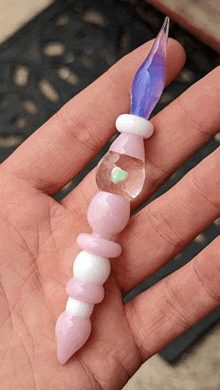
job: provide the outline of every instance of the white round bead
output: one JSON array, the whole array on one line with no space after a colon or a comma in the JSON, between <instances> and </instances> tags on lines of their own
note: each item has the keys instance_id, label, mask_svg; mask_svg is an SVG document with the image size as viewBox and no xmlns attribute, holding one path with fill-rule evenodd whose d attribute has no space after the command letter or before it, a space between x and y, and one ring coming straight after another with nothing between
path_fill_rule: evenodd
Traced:
<instances>
[{"instance_id":1,"label":"white round bead","mask_svg":"<svg viewBox=\"0 0 220 390\"><path fill-rule=\"evenodd\" d=\"M137 115L125 114L121 114L116 120L116 127L119 132L126 132L135 134L140 136L144 138L148 138L153 134L154 128L151 122L141 117L135 116Z\"/></svg>"},{"instance_id":2,"label":"white round bead","mask_svg":"<svg viewBox=\"0 0 220 390\"><path fill-rule=\"evenodd\" d=\"M93 284L103 284L107 279L110 273L110 263L108 258L96 255L85 251L81 251L76 257L73 266L73 273L75 277L81 280L89 282Z\"/></svg>"},{"instance_id":3,"label":"white round bead","mask_svg":"<svg viewBox=\"0 0 220 390\"><path fill-rule=\"evenodd\" d=\"M89 304L69 297L67 301L66 307L66 311L68 311L72 313L76 316L83 317L83 318L92 316L91 315L94 307L94 304Z\"/></svg>"}]
</instances>

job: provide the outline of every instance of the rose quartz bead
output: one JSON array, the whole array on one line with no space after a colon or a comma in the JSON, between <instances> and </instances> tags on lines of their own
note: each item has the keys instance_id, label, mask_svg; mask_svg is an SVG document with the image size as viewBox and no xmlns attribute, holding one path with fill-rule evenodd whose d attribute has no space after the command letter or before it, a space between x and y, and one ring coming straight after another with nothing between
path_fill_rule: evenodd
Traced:
<instances>
[{"instance_id":1,"label":"rose quartz bead","mask_svg":"<svg viewBox=\"0 0 220 390\"><path fill-rule=\"evenodd\" d=\"M118 257L121 253L122 249L120 245L118 243L98 237L96 237L90 234L85 233L81 233L76 239L78 246L84 250L100 256L108 257L109 258L113 258Z\"/></svg>"},{"instance_id":2,"label":"rose quartz bead","mask_svg":"<svg viewBox=\"0 0 220 390\"><path fill-rule=\"evenodd\" d=\"M64 311L59 317L56 323L56 329L55 329L57 341L57 352L59 363L63 364L86 342L90 334L91 330L91 323L90 318L86 318L75 316L70 312Z\"/></svg>"},{"instance_id":3,"label":"rose quartz bead","mask_svg":"<svg viewBox=\"0 0 220 390\"><path fill-rule=\"evenodd\" d=\"M109 149L109 151L111 151L116 152L120 154L124 154L135 158L140 160L145 161L145 157L144 142L142 137L138 135L125 132L127 133L121 133L111 145Z\"/></svg>"},{"instance_id":4,"label":"rose quartz bead","mask_svg":"<svg viewBox=\"0 0 220 390\"><path fill-rule=\"evenodd\" d=\"M124 229L128 222L130 215L130 204L129 200L121 196L110 193L103 191L99 191L93 198L89 206L87 215L88 221L93 230L101 237L107 239L111 239L113 235L118 233Z\"/></svg>"},{"instance_id":5,"label":"rose quartz bead","mask_svg":"<svg viewBox=\"0 0 220 390\"><path fill-rule=\"evenodd\" d=\"M97 284L92 284L88 282L82 281L74 277L69 280L69 281L66 286L66 291L69 296L73 298L90 304L99 303L103 300L104 296L104 290L103 285Z\"/></svg>"}]
</instances>

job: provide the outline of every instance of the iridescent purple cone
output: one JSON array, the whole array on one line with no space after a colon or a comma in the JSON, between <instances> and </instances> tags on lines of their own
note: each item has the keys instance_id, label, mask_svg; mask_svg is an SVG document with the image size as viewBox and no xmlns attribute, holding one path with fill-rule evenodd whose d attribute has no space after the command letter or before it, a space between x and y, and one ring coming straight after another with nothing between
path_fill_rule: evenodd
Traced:
<instances>
[{"instance_id":1,"label":"iridescent purple cone","mask_svg":"<svg viewBox=\"0 0 220 390\"><path fill-rule=\"evenodd\" d=\"M143 63L137 71L134 78L132 86L131 101L131 114L147 119L154 108L160 97L164 88L166 72L166 57L167 41L169 26L169 19L167 16L164 21L163 25L157 37L149 54Z\"/></svg>"}]
</instances>

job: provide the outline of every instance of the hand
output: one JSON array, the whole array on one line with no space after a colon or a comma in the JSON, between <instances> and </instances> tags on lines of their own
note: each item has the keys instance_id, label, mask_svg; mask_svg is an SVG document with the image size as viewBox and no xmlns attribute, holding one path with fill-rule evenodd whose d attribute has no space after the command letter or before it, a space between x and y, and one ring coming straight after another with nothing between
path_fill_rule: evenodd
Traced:
<instances>
[{"instance_id":1,"label":"hand","mask_svg":"<svg viewBox=\"0 0 220 390\"><path fill-rule=\"evenodd\" d=\"M1 389L31 390L104 389L121 389L142 363L219 305L220 292L220 252L219 239L215 240L192 261L125 305L122 301L122 293L127 293L154 272L185 247L198 233L219 216L220 182L219 176L220 156L218 149L204 160L181 180L176 186L131 218L126 228L117 238L123 249L122 256L112 260L112 272L105 286L106 295L102 303L95 306L92 316L92 333L86 344L63 366L58 363L56 353L55 324L58 317L65 308L67 297L64 286L72 276L72 264L80 249L76 244L76 237L81 233L91 231L86 218L89 203L97 191L93 170L76 188L59 203L51 197L56 193L84 168L114 134L115 130L114 123L117 116L129 111L130 87L135 72L145 57L153 42L149 42L122 59L98 80L69 102L15 151L0 167L0 207L1 323L1 369L0 373ZM219 81L220 69L217 68L152 119L156 131L152 138L146 141L146 185L138 198L130 203L133 212L192 154L219 130ZM184 64L185 54L177 42L169 39L167 65L167 85L178 73ZM67 255L71 247L72 256Z\"/></svg>"}]
</instances>

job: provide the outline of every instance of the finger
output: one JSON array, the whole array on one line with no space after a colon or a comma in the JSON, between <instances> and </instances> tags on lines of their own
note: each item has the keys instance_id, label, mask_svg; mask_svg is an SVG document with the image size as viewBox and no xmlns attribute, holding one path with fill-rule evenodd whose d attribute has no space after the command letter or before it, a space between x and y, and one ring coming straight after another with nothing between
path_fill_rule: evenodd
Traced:
<instances>
[{"instance_id":1,"label":"finger","mask_svg":"<svg viewBox=\"0 0 220 390\"><path fill-rule=\"evenodd\" d=\"M213 310L219 306L220 302L220 239L217 238L189 263L164 279L125 305L128 321L133 332L136 343L140 350L144 361L163 348L203 318Z\"/></svg>"},{"instance_id":2,"label":"finger","mask_svg":"<svg viewBox=\"0 0 220 390\"><path fill-rule=\"evenodd\" d=\"M88 163L102 148L113 135L115 131L114 123L117 116L129 110L131 82L138 67L143 61L154 42L150 41L140 47L122 59L90 86L71 100L55 115L37 131L33 134L2 164L2 168L7 172L29 181L36 187L53 196L57 192L85 167ZM185 59L185 53L180 44L169 38L167 58L167 84L176 76L183 66Z\"/></svg>"},{"instance_id":3,"label":"finger","mask_svg":"<svg viewBox=\"0 0 220 390\"><path fill-rule=\"evenodd\" d=\"M218 148L193 169L186 174L181 181L160 197L155 200L132 217L128 226L120 235L118 239L123 248L123 251L119 261L115 260L112 264L119 284L123 292L127 293L159 269L171 259L183 250L193 239L216 219L220 214L220 178L217 172L220 170L220 148Z\"/></svg>"},{"instance_id":4,"label":"finger","mask_svg":"<svg viewBox=\"0 0 220 390\"><path fill-rule=\"evenodd\" d=\"M193 154L212 137L220 130L220 67L217 67L205 77L191 87L152 119L155 129L153 136L145 141L145 157L146 161L145 165L146 175L145 185L141 193L136 199L131 202L131 212L135 211L144 202ZM95 168L90 174L86 176L76 189L63 200L63 204L70 208L79 201L82 207L86 210L90 201L97 191L95 179Z\"/></svg>"}]
</instances>

